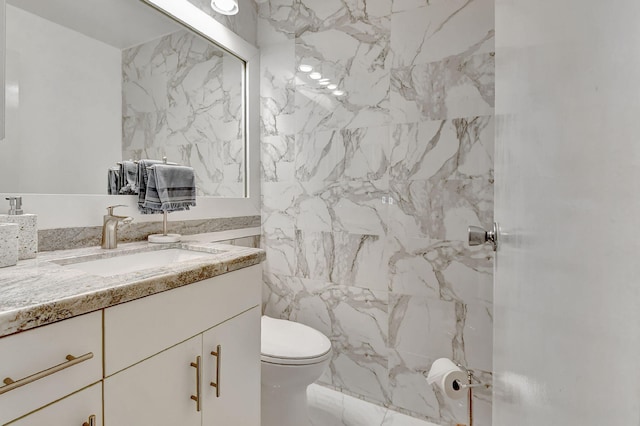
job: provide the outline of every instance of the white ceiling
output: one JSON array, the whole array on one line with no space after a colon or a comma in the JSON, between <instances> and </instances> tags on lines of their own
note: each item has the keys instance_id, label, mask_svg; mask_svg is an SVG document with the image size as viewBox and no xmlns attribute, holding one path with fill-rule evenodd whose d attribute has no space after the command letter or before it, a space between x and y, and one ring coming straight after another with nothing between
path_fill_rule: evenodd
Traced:
<instances>
[{"instance_id":1,"label":"white ceiling","mask_svg":"<svg viewBox=\"0 0 640 426\"><path fill-rule=\"evenodd\" d=\"M157 38L184 28L179 24L146 4L140 0L7 0L8 4L22 9L120 49L131 47Z\"/></svg>"}]
</instances>

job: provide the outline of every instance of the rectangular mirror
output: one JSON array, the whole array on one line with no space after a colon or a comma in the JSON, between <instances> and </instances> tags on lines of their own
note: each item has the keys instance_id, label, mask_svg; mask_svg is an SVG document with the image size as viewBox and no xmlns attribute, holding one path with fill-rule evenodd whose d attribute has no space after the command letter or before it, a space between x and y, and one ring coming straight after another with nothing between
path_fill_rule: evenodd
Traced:
<instances>
[{"instance_id":1,"label":"rectangular mirror","mask_svg":"<svg viewBox=\"0 0 640 426\"><path fill-rule=\"evenodd\" d=\"M247 198L247 147L246 62L140 0L8 0L6 10L7 55L6 60L6 139L0 142L0 193L41 194L106 194L108 170L124 160L157 159L194 167L198 196Z\"/></svg>"}]
</instances>

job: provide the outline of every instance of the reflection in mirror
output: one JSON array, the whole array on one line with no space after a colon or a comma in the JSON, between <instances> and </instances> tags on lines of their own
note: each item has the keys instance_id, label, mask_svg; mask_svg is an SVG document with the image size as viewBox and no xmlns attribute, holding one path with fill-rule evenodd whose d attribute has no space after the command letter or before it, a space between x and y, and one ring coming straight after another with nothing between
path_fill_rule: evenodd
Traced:
<instances>
[{"instance_id":1,"label":"reflection in mirror","mask_svg":"<svg viewBox=\"0 0 640 426\"><path fill-rule=\"evenodd\" d=\"M7 138L0 142L0 192L56 194L107 194L108 170L123 160L162 159L195 168L198 196L246 197L244 72L246 63L138 0L8 0L7 12Z\"/></svg>"}]
</instances>

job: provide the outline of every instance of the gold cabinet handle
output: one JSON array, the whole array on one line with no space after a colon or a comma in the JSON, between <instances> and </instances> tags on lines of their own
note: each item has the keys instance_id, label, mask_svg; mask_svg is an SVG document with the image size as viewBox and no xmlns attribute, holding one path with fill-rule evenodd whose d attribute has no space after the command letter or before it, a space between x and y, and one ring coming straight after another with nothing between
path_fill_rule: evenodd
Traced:
<instances>
[{"instance_id":1,"label":"gold cabinet handle","mask_svg":"<svg viewBox=\"0 0 640 426\"><path fill-rule=\"evenodd\" d=\"M88 422L84 422L82 426L96 426L96 417L95 415L91 415L88 420Z\"/></svg>"},{"instance_id":2,"label":"gold cabinet handle","mask_svg":"<svg viewBox=\"0 0 640 426\"><path fill-rule=\"evenodd\" d=\"M70 367L90 359L95 355L91 352L77 357L70 355L65 356L67 361L50 368L21 379L15 381L8 377L3 380L4 386L0 388L0 395L43 378Z\"/></svg>"},{"instance_id":3,"label":"gold cabinet handle","mask_svg":"<svg viewBox=\"0 0 640 426\"><path fill-rule=\"evenodd\" d=\"M201 412L201 397L200 399L201 393L201 356L197 356L195 364L193 361L190 365L196 369L196 395L191 395L191 399L196 402L196 406L197 412Z\"/></svg>"},{"instance_id":4,"label":"gold cabinet handle","mask_svg":"<svg viewBox=\"0 0 640 426\"><path fill-rule=\"evenodd\" d=\"M211 382L209 386L216 388L216 397L220 398L221 389L220 385L221 361L221 345L217 345L217 350L210 352L212 356L216 357L216 382Z\"/></svg>"}]
</instances>

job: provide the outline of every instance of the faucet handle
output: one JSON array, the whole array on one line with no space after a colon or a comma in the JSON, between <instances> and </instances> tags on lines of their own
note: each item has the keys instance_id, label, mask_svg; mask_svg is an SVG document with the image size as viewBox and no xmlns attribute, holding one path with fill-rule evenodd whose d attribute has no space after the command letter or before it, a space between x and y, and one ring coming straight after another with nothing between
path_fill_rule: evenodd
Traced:
<instances>
[{"instance_id":1,"label":"faucet handle","mask_svg":"<svg viewBox=\"0 0 640 426\"><path fill-rule=\"evenodd\" d=\"M107 207L108 215L112 215L114 214L113 210L118 207L129 207L126 205L112 205L114 206L109 206Z\"/></svg>"}]
</instances>

